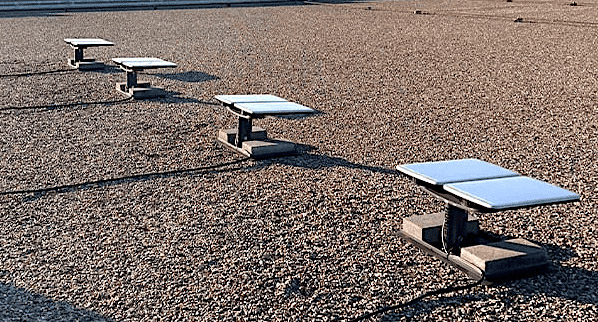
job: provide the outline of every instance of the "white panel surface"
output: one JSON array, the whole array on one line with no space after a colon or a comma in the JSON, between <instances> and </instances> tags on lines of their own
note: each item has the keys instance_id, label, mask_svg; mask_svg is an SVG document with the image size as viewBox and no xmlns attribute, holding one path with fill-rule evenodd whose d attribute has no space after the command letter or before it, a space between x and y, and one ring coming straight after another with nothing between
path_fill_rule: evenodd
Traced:
<instances>
[{"instance_id":1,"label":"white panel surface","mask_svg":"<svg viewBox=\"0 0 598 322\"><path fill-rule=\"evenodd\" d=\"M226 104L246 103L265 102L286 102L288 101L278 96L267 94L259 94L255 95L216 95L214 98Z\"/></svg>"},{"instance_id":2,"label":"white panel surface","mask_svg":"<svg viewBox=\"0 0 598 322\"><path fill-rule=\"evenodd\" d=\"M139 57L135 58L114 58L112 59L116 64L121 65L127 68L137 70L143 69L166 68L173 68L178 66L175 63L166 61L158 58Z\"/></svg>"},{"instance_id":3,"label":"white panel surface","mask_svg":"<svg viewBox=\"0 0 598 322\"><path fill-rule=\"evenodd\" d=\"M579 200L579 195L567 190L539 180L527 177L520 176L514 177L454 183L443 186L444 190L481 206L492 209L500 209L513 208Z\"/></svg>"},{"instance_id":4,"label":"white panel surface","mask_svg":"<svg viewBox=\"0 0 598 322\"><path fill-rule=\"evenodd\" d=\"M283 102L270 102L248 103L235 103L234 106L239 109L244 111L250 114L257 115L277 115L300 114L310 114L315 112L314 110L308 107L292 102L285 101Z\"/></svg>"},{"instance_id":5,"label":"white panel surface","mask_svg":"<svg viewBox=\"0 0 598 322\"><path fill-rule=\"evenodd\" d=\"M443 185L448 183L477 180L517 176L517 173L490 163L476 159L463 159L461 160L440 161L434 162L416 163L397 166L397 170L407 175L434 185Z\"/></svg>"},{"instance_id":6,"label":"white panel surface","mask_svg":"<svg viewBox=\"0 0 598 322\"><path fill-rule=\"evenodd\" d=\"M68 38L63 40L65 41L65 42L76 47L79 46L91 47L94 46L112 46L115 44L111 42L103 39L95 38Z\"/></svg>"}]
</instances>

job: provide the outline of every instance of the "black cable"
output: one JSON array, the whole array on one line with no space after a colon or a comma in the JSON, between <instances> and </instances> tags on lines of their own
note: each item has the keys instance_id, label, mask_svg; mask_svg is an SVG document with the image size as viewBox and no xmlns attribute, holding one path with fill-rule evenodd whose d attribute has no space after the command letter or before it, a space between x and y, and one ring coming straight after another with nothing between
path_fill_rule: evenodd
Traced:
<instances>
[{"instance_id":1,"label":"black cable","mask_svg":"<svg viewBox=\"0 0 598 322\"><path fill-rule=\"evenodd\" d=\"M69 107L85 105L96 105L115 104L125 102L133 99L133 96L129 96L123 99L113 100L100 101L84 102L78 102L58 104L43 105L27 106L14 106L0 107L0 111L17 110L43 109L51 109Z\"/></svg>"},{"instance_id":2,"label":"black cable","mask_svg":"<svg viewBox=\"0 0 598 322\"><path fill-rule=\"evenodd\" d=\"M212 170L244 162L250 159L249 157L228 162L196 168L153 173L140 174L122 177L103 179L72 184L63 185L45 188L7 191L0 192L0 196L23 194L28 194L32 193L37 194L41 194L51 192L56 192L72 190L93 186L98 186L104 184L132 181L139 179L149 179L155 177L166 177L183 173L189 173Z\"/></svg>"},{"instance_id":3,"label":"black cable","mask_svg":"<svg viewBox=\"0 0 598 322\"><path fill-rule=\"evenodd\" d=\"M481 284L485 279L485 277L482 273L482 277L476 282L461 286L453 286L442 288L437 290L429 291L407 302L391 306L387 306L373 312L368 313L348 321L355 322L364 320L385 312L394 310L405 307L422 300L427 297L449 293L468 289L472 288Z\"/></svg>"},{"instance_id":4,"label":"black cable","mask_svg":"<svg viewBox=\"0 0 598 322\"><path fill-rule=\"evenodd\" d=\"M57 69L55 70L44 71L36 72L28 72L12 74L0 74L0 78L17 77L40 75L56 73L70 72L77 71L77 69Z\"/></svg>"}]
</instances>

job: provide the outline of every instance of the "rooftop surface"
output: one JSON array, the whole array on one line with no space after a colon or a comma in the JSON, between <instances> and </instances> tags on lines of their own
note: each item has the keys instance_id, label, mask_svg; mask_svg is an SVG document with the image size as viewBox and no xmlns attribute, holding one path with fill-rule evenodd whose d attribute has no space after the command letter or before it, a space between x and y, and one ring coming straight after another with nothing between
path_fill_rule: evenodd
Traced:
<instances>
[{"instance_id":1,"label":"rooftop surface","mask_svg":"<svg viewBox=\"0 0 598 322\"><path fill-rule=\"evenodd\" d=\"M36 13L0 18L0 74L31 73L28 77L0 77L0 191L37 190L0 196L0 321L43 320L78 321L286 321L345 320L387 305L405 302L429 290L468 283L466 276L397 237L403 217L440 211L444 206L394 170L398 164L454 159L477 158L581 194L581 202L480 215L481 227L497 234L530 239L546 248L552 265L546 274L493 286L482 286L421 301L408 307L376 316L373 321L506 320L591 320L598 316L598 162L598 2L530 1L408 1L202 9L46 14ZM218 94L255 94L270 93L321 112L306 119L260 119L253 124L268 129L268 136L299 142L300 155L261 161L244 160L216 142L217 130L236 126L237 120L212 98ZM170 92L164 99L73 106L61 104L123 100L114 85L125 80L125 74L109 62L115 57L156 57L176 63L178 68L148 71L138 77ZM91 48L84 53L110 64L106 69L93 72L35 73L65 68L72 53L64 38L106 38L116 46Z\"/></svg>"}]
</instances>

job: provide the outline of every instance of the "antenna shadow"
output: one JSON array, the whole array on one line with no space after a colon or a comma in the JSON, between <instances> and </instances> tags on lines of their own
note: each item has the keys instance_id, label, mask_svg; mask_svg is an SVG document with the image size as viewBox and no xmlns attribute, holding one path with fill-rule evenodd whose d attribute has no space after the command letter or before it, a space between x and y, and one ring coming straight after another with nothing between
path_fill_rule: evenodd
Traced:
<instances>
[{"instance_id":1,"label":"antenna shadow","mask_svg":"<svg viewBox=\"0 0 598 322\"><path fill-rule=\"evenodd\" d=\"M72 15L67 13L63 10L46 10L42 11L26 10L21 11L15 10L7 11L0 12L0 19L5 18L13 18L36 17L46 17L50 18L55 17L67 17Z\"/></svg>"},{"instance_id":2,"label":"antenna shadow","mask_svg":"<svg viewBox=\"0 0 598 322\"><path fill-rule=\"evenodd\" d=\"M260 160L257 163L253 168L257 168L266 167L272 164L281 164L308 169L315 169L339 167L352 169L356 169L373 172L387 174L397 175L396 170L389 168L365 165L351 162L339 157L333 157L321 154L317 154L307 153L318 149L314 146L302 144L297 144L298 153L294 155L280 157Z\"/></svg>"},{"instance_id":3,"label":"antenna shadow","mask_svg":"<svg viewBox=\"0 0 598 322\"><path fill-rule=\"evenodd\" d=\"M547 250L548 258L552 261L546 273L523 279L509 281L497 284L508 288L498 294L489 294L483 289L478 289L474 293L444 297L428 301L424 299L425 305L421 305L417 303L403 309L387 313L381 316L380 321L402 321L406 318L418 319L439 308L449 306L458 306L465 303L483 300L493 300L494 305L498 305L498 310L519 305L516 299L522 297L529 299L535 296L551 297L574 301L583 304L598 305L598 291L595 287L598 283L598 272L562 265L566 261L577 256L573 249L560 247L555 245L539 243Z\"/></svg>"},{"instance_id":4,"label":"antenna shadow","mask_svg":"<svg viewBox=\"0 0 598 322\"><path fill-rule=\"evenodd\" d=\"M99 8L95 8L91 5L87 7L68 8L70 7L47 9L37 9L33 8L27 9L15 9L11 11L0 12L0 19L4 18L25 17L52 17L71 16L69 13L86 12L115 12L138 11L165 10L207 9L231 7L236 7L240 8L247 7L267 7L290 6L315 5L322 3L329 4L358 3L367 3L367 0L333 0L313 1L291 0L278 0L262 2L249 0L244 2L234 1L215 1L212 3L204 1L189 2L185 4L170 4L166 2L143 4L132 3L124 7L121 2L114 5Z\"/></svg>"},{"instance_id":5,"label":"antenna shadow","mask_svg":"<svg viewBox=\"0 0 598 322\"><path fill-rule=\"evenodd\" d=\"M32 293L21 288L18 288L13 285L5 283L0 283L0 305L3 309L0 313L0 321L14 321L18 320L23 321L63 321L67 322L84 321L113 322L114 320L104 317L95 312L78 308L73 305L66 302L56 301L39 294Z\"/></svg>"}]
</instances>

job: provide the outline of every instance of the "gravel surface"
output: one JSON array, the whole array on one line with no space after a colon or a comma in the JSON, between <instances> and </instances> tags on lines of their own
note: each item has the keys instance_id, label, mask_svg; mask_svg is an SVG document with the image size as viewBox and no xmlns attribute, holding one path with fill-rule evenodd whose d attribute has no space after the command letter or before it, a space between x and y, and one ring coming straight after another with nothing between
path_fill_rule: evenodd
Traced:
<instances>
[{"instance_id":1,"label":"gravel surface","mask_svg":"<svg viewBox=\"0 0 598 322\"><path fill-rule=\"evenodd\" d=\"M598 320L598 225L598 108L598 1L592 0L569 6L567 1L428 1L420 0L316 5L20 15L0 17L0 74L46 71L65 68L72 51L61 39L72 37L101 37L115 42L117 46L88 49L85 54L106 61L119 56L154 56L179 63L177 70L149 71L141 77L172 92L164 99L109 104L19 109L9 108L122 99L113 88L125 75L113 67L99 72L71 72L0 78L0 192L72 185L56 190L0 195L0 321L318 321L345 320L387 305L409 301L425 291L469 283L465 275L421 252L396 236L403 217L439 210L443 205L392 170L397 164L460 158L479 158L580 193L582 202L480 216L482 228L500 234L526 238L544 245L553 264L545 275L428 298L406 308L377 316L372 320L481 321ZM236 121L211 99L215 94L272 93L320 110L321 114L305 119L266 119L255 122L269 130L269 135L301 143L301 155L262 161L246 161L215 143L218 129L234 125ZM203 168L238 160L215 171Z\"/></svg>"}]
</instances>

